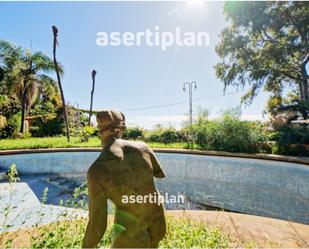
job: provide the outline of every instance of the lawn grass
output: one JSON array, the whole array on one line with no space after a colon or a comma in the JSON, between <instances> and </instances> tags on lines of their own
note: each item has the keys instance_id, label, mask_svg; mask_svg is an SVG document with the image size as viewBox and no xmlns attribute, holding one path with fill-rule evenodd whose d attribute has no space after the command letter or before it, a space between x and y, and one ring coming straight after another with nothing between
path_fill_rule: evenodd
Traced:
<instances>
[{"instance_id":1,"label":"lawn grass","mask_svg":"<svg viewBox=\"0 0 309 249\"><path fill-rule=\"evenodd\" d=\"M0 248L7 248L15 247L24 248L81 248L87 221L85 219L58 222L45 226L23 230L16 232L7 233L5 237L2 237L2 244L0 241ZM186 218L181 218L167 217L167 233L164 239L160 243L159 248L227 248L230 242L229 236L221 232L218 228L210 227L200 222ZM112 240L113 228L110 221L107 230L99 245L100 248L105 248L110 246Z\"/></svg>"},{"instance_id":2,"label":"lawn grass","mask_svg":"<svg viewBox=\"0 0 309 249\"><path fill-rule=\"evenodd\" d=\"M0 150L28 149L47 148L67 148L88 147L101 147L101 143L99 137L91 137L88 142L82 142L80 137L71 137L70 143L67 142L66 137L62 136L63 137L56 137L34 138L10 139L4 139L0 140ZM168 144L158 143L147 143L153 148L170 148L181 149L186 148L187 144L185 143L172 143Z\"/></svg>"}]
</instances>

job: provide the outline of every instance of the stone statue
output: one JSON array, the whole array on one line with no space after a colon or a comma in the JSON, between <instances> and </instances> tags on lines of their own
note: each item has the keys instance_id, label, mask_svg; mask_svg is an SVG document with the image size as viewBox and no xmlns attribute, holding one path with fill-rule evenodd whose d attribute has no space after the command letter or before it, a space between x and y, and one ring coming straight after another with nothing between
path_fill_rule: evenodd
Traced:
<instances>
[{"instance_id":1,"label":"stone statue","mask_svg":"<svg viewBox=\"0 0 309 249\"><path fill-rule=\"evenodd\" d=\"M89 168L87 176L89 196L89 220L83 242L83 248L91 248L96 246L104 235L107 224L107 199L109 199L115 204L116 208L114 222L114 233L112 243L112 247L117 248L156 248L166 232L166 226L163 206L160 201L150 201L151 197L141 202L141 196L159 196L154 183L154 177L161 178L166 177L160 165L153 152L145 143L122 140L123 133L125 129L125 117L121 112L111 111L102 111L97 114L97 119L98 127L103 148L102 152L95 162Z\"/></svg>"}]
</instances>

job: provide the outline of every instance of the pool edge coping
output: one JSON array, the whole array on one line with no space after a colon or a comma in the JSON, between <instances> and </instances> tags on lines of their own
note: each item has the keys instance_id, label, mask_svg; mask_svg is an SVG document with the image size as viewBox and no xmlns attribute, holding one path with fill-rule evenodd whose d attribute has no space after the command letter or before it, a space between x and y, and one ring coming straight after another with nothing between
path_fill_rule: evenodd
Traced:
<instances>
[{"instance_id":1,"label":"pool edge coping","mask_svg":"<svg viewBox=\"0 0 309 249\"><path fill-rule=\"evenodd\" d=\"M203 155L214 156L235 157L242 158L259 159L277 161L287 162L294 163L298 163L306 165L309 165L309 158L302 158L298 157L281 155L267 154L260 154L234 153L230 152L218 151L208 151L196 150L180 149L158 148L153 148L153 151L159 153L173 153L177 154L182 153L182 154ZM35 153L44 153L67 152L98 152L102 151L102 148L90 147L80 147L78 148L51 148L29 149L7 150L0 150L0 156L3 155L28 154Z\"/></svg>"}]
</instances>

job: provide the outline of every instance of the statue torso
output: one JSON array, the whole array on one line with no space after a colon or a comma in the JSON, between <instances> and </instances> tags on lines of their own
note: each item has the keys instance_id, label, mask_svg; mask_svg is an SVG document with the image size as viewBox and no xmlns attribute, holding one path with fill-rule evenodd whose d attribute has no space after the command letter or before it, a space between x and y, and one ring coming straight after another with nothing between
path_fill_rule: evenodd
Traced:
<instances>
[{"instance_id":1,"label":"statue torso","mask_svg":"<svg viewBox=\"0 0 309 249\"><path fill-rule=\"evenodd\" d=\"M153 161L151 157L153 153L149 147L145 144L140 142L136 142L117 139L110 145L104 148L103 151L94 163L89 170L94 170L98 184L101 186L106 195L116 206L118 211L121 210L139 217L138 219L144 220L151 219L153 211L159 208L163 208L156 203L123 203L123 196L143 196L151 194L154 195L158 195L154 182Z\"/></svg>"}]
</instances>

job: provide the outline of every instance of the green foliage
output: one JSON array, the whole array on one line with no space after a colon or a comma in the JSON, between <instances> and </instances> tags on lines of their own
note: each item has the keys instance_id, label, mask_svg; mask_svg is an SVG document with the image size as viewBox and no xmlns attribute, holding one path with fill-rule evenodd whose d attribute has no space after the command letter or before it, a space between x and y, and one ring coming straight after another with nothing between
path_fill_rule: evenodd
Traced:
<instances>
[{"instance_id":1,"label":"green foliage","mask_svg":"<svg viewBox=\"0 0 309 249\"><path fill-rule=\"evenodd\" d=\"M6 117L1 115L0 116L0 130L1 130L6 127L7 123Z\"/></svg>"},{"instance_id":2,"label":"green foliage","mask_svg":"<svg viewBox=\"0 0 309 249\"><path fill-rule=\"evenodd\" d=\"M180 132L173 128L169 128L169 129L163 131L161 135L161 139L160 139L162 143L166 144L170 143L174 143L182 141L184 141L184 137L183 136Z\"/></svg>"},{"instance_id":3,"label":"green foliage","mask_svg":"<svg viewBox=\"0 0 309 249\"><path fill-rule=\"evenodd\" d=\"M18 247L29 248L81 248L81 247L87 224L87 219L81 217L77 215L70 214L70 209L66 212L62 213L57 222L47 225L43 225L38 222L35 227L29 229L29 231L25 231L30 237L30 241L20 245ZM176 218L167 216L167 233L165 237L160 243L159 248L227 248L229 244L230 239L218 229L209 227L204 223L186 218ZM85 183L75 189L73 195L69 198L60 202L59 205L72 208L81 208L87 211L88 207L85 198L89 192ZM108 222L107 230L98 246L100 248L105 248L110 246L114 235L116 226ZM11 248L17 238L14 234L0 233L0 247ZM11 165L9 173L10 183L16 182L18 173L15 165ZM3 214L6 221L10 212L14 212L14 207L9 203ZM40 201L44 204L48 200L48 188L45 188ZM11 195L16 194L11 188ZM11 225L5 223L3 225L8 227ZM39 209L38 215L42 214Z\"/></svg>"},{"instance_id":4,"label":"green foliage","mask_svg":"<svg viewBox=\"0 0 309 249\"><path fill-rule=\"evenodd\" d=\"M271 152L274 154L286 155L299 156L308 156L308 149L306 149L305 145L297 144L283 144L275 142L271 144Z\"/></svg>"},{"instance_id":5,"label":"green foliage","mask_svg":"<svg viewBox=\"0 0 309 249\"><path fill-rule=\"evenodd\" d=\"M98 137L90 137L88 142L82 142L80 137L72 137L71 141L69 144L64 136L59 136L57 137L43 137L45 138L32 137L28 139L4 139L0 140L0 150L18 149L51 148L63 148L92 147L101 148L101 142ZM152 143L148 143L151 147L156 148L175 148L182 149L186 148L186 143L172 143L168 144L158 143L154 143L150 142Z\"/></svg>"},{"instance_id":6,"label":"green foliage","mask_svg":"<svg viewBox=\"0 0 309 249\"><path fill-rule=\"evenodd\" d=\"M5 139L9 137L13 134L14 130L12 126L6 125L8 126L6 126L2 129L0 131L0 139Z\"/></svg>"},{"instance_id":7,"label":"green foliage","mask_svg":"<svg viewBox=\"0 0 309 249\"><path fill-rule=\"evenodd\" d=\"M81 137L81 142L88 142L90 137L92 136L96 136L98 132L98 129L96 127L90 126L86 126L84 127L83 128L83 129Z\"/></svg>"},{"instance_id":8,"label":"green foliage","mask_svg":"<svg viewBox=\"0 0 309 249\"><path fill-rule=\"evenodd\" d=\"M7 176L8 178L9 183L17 183L15 182L19 181L18 174L19 176L16 164L12 164L9 169L8 172Z\"/></svg>"},{"instance_id":9,"label":"green foliage","mask_svg":"<svg viewBox=\"0 0 309 249\"><path fill-rule=\"evenodd\" d=\"M185 142L186 140L185 136L181 131L177 131L177 130L171 127L164 129L163 127L159 126L157 126L154 130L150 132L146 138L146 141L153 142L161 143L165 144L181 142Z\"/></svg>"},{"instance_id":10,"label":"green foliage","mask_svg":"<svg viewBox=\"0 0 309 249\"><path fill-rule=\"evenodd\" d=\"M222 62L218 63L215 68L217 76L224 82L225 86L234 86L241 87L250 86L250 90L243 96L243 101L249 104L262 88L271 93L269 103L269 112L284 104L284 93L288 91L296 94L298 100L308 101L308 86L307 79L309 78L306 66L309 60L308 52L309 24L309 5L305 2L277 2L273 1L259 2L239 2L227 1L224 6L224 12L227 18L230 22L230 26L224 29L221 34L221 40L216 49L218 55L222 58ZM309 115L305 113L305 118Z\"/></svg>"},{"instance_id":11,"label":"green foliage","mask_svg":"<svg viewBox=\"0 0 309 249\"><path fill-rule=\"evenodd\" d=\"M196 136L196 142L200 147L204 149L224 151L235 152L247 152L251 153L258 152L262 152L263 144L266 140L266 136L263 133L263 125L258 122L241 121L238 114L234 114L230 112L226 112L219 118L215 120L211 120L200 118L199 119L198 123L194 125L194 128Z\"/></svg>"},{"instance_id":12,"label":"green foliage","mask_svg":"<svg viewBox=\"0 0 309 249\"><path fill-rule=\"evenodd\" d=\"M77 110L71 105L66 105L68 117L69 127L70 134L73 136L79 136L83 135L83 125L81 121L81 113ZM64 117L64 115L63 108L61 108L61 115L63 119ZM65 126L64 128L64 134L65 132Z\"/></svg>"},{"instance_id":13,"label":"green foliage","mask_svg":"<svg viewBox=\"0 0 309 249\"><path fill-rule=\"evenodd\" d=\"M21 123L21 114L19 111L18 113L11 115L12 116L8 119L6 119L6 125L1 129L0 130L0 138L6 138L10 136L15 137L16 137Z\"/></svg>"},{"instance_id":14,"label":"green foliage","mask_svg":"<svg viewBox=\"0 0 309 249\"><path fill-rule=\"evenodd\" d=\"M86 126L82 129L88 134L90 135L88 136L94 136L97 132L97 128L93 126Z\"/></svg>"},{"instance_id":15,"label":"green foliage","mask_svg":"<svg viewBox=\"0 0 309 249\"><path fill-rule=\"evenodd\" d=\"M305 144L309 143L309 135L308 126L304 124L289 124L287 121L289 115L284 116L268 123L264 123L255 121L240 121L240 108L235 108L223 112L219 118L212 120L208 119L209 112L205 110L200 112L196 121L193 126L195 137L195 148L206 150L212 150L249 153L271 153L293 155L306 155ZM85 126L81 122L82 135L72 137L72 141L68 143L63 136L56 137L17 139L14 140L10 139L0 141L0 149L40 148L94 147L101 147L101 143L97 133L97 128ZM185 135L188 131L188 126L179 131L173 128L165 128L158 124L153 131L149 131L138 128L129 128L126 133L124 138L134 140L145 140L152 148L165 148L188 149L187 139ZM38 136L63 134L63 120L59 111L59 117L50 119L46 118L38 123L33 122L34 126L31 129L32 136ZM23 135L17 134L19 138L27 136L27 134ZM38 120L44 119L41 116Z\"/></svg>"},{"instance_id":16,"label":"green foliage","mask_svg":"<svg viewBox=\"0 0 309 249\"><path fill-rule=\"evenodd\" d=\"M167 234L160 244L159 248L227 248L229 243L228 237L223 234L219 229L207 227L206 225L201 222L195 221L188 218L178 218L176 219L171 217L167 219Z\"/></svg>"},{"instance_id":17,"label":"green foliage","mask_svg":"<svg viewBox=\"0 0 309 249\"><path fill-rule=\"evenodd\" d=\"M276 125L275 130L275 132L270 133L269 136L269 140L271 141L275 141L281 144L309 144L309 129L307 125L295 124L287 124L285 123L280 125Z\"/></svg>"},{"instance_id":18,"label":"green foliage","mask_svg":"<svg viewBox=\"0 0 309 249\"><path fill-rule=\"evenodd\" d=\"M276 154L295 155L307 155L309 151L306 151L305 145L309 143L309 129L308 124L295 124L286 122L287 117L282 115L281 116L277 116L271 119L269 126L272 128L268 135L268 140L272 142L272 153Z\"/></svg>"},{"instance_id":19,"label":"green foliage","mask_svg":"<svg viewBox=\"0 0 309 249\"><path fill-rule=\"evenodd\" d=\"M159 248L227 248L229 243L229 238L218 229L205 226L205 224L186 218L177 218L167 217L167 235L160 243ZM31 242L31 248L80 248L81 246L86 226L86 221L84 218L79 220L75 220L58 222L38 229L36 236L33 236ZM103 239L101 241L98 246L100 248L106 248L110 246L112 241L113 227L109 225Z\"/></svg>"},{"instance_id":20,"label":"green foliage","mask_svg":"<svg viewBox=\"0 0 309 249\"><path fill-rule=\"evenodd\" d=\"M20 132L16 132L12 134L13 139L14 138L23 139L29 139L31 137L31 133L30 132L18 133Z\"/></svg>"},{"instance_id":21,"label":"green foliage","mask_svg":"<svg viewBox=\"0 0 309 249\"><path fill-rule=\"evenodd\" d=\"M156 125L153 131L146 131L138 127L129 128L125 131L124 135L124 139L133 140L143 140L152 143L172 144L173 143L185 142L185 137L183 133L171 127L170 127L166 129L164 128L160 125Z\"/></svg>"},{"instance_id":22,"label":"green foliage","mask_svg":"<svg viewBox=\"0 0 309 249\"><path fill-rule=\"evenodd\" d=\"M61 106L60 96L57 83L48 75L55 70L53 60L43 53L39 51L30 52L30 51L7 41L0 40L0 64L2 65L3 79L0 86L0 115L4 116L9 120L20 111L21 113L22 103L24 99L25 107L25 115L39 115L54 112ZM16 126L8 123L8 127L5 128L5 133L1 132L0 136L2 137L11 135L15 131L17 131ZM63 73L63 69L61 65L58 65L61 73ZM27 84L25 95L23 94L25 86Z\"/></svg>"},{"instance_id":23,"label":"green foliage","mask_svg":"<svg viewBox=\"0 0 309 249\"><path fill-rule=\"evenodd\" d=\"M61 135L65 132L63 132L64 122L62 118L58 115L57 117L53 116L37 117L30 128L30 133L35 137L39 137L52 136Z\"/></svg>"},{"instance_id":24,"label":"green foliage","mask_svg":"<svg viewBox=\"0 0 309 249\"><path fill-rule=\"evenodd\" d=\"M144 140L145 136L144 134L144 130L138 127L130 127L126 129L124 133L124 139L133 140Z\"/></svg>"},{"instance_id":25,"label":"green foliage","mask_svg":"<svg viewBox=\"0 0 309 249\"><path fill-rule=\"evenodd\" d=\"M11 126L12 128L13 126L14 131L17 131L20 126L21 122L21 112L20 112L16 114L15 114L8 120L7 124Z\"/></svg>"},{"instance_id":26,"label":"green foliage","mask_svg":"<svg viewBox=\"0 0 309 249\"><path fill-rule=\"evenodd\" d=\"M16 207L16 203L12 203L11 200L13 199L13 195L16 193L13 188L13 183L15 183L19 181L17 168L15 164L11 164L7 173L7 177L9 182L9 189L8 187L9 193L9 202L8 202L4 205L2 204L0 208L1 208L0 212L2 217L0 227L1 225L0 242L0 247L2 242L7 240L5 237L5 233L7 229L11 227L11 224L8 224L8 219L10 214L15 212ZM7 247L11 247L10 244L12 241L12 239L10 239L5 243ZM17 212L16 217L16 219L19 215Z\"/></svg>"}]
</instances>

